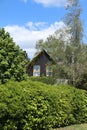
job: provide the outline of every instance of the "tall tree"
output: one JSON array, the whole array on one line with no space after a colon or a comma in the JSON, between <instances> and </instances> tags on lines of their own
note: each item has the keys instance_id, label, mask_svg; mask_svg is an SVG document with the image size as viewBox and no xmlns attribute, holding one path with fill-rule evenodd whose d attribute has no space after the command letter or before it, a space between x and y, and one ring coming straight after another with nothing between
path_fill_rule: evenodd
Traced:
<instances>
[{"instance_id":1,"label":"tall tree","mask_svg":"<svg viewBox=\"0 0 87 130\"><path fill-rule=\"evenodd\" d=\"M67 31L65 28L65 34L64 32L64 28L61 30L56 31L54 35L48 37L46 41L45 42L42 40L39 41L36 46L38 48L43 48L47 50L47 51L52 57L55 60L56 64L54 67L55 69L55 74L57 78L62 78L69 79L72 84L75 85L82 80L82 75L84 75L87 71L87 45L86 45L82 43L83 35L83 29L81 19L80 20L81 8L79 2L79 0L67 0L68 4L67 5L67 15L65 15L65 19L64 20L68 28ZM67 38L68 35L68 40ZM66 42L65 40L66 38Z\"/></svg>"},{"instance_id":2,"label":"tall tree","mask_svg":"<svg viewBox=\"0 0 87 130\"><path fill-rule=\"evenodd\" d=\"M78 62L80 57L78 57L79 53L82 53L82 50L81 49L83 48L81 44L82 44L83 34L83 29L82 22L80 17L82 9L81 8L80 3L79 5L79 0L67 0L67 9L66 7L67 11L67 15L65 17L65 22L69 29L69 30L71 36L70 41L70 44L72 45L68 46L71 50L71 55L70 53L71 59L71 63L70 61L71 67L72 79L73 83L77 81L75 81L76 79L76 74L79 72L75 71L79 69L78 68L77 64L82 65L80 64L82 63ZM81 57L81 54L80 55Z\"/></svg>"},{"instance_id":3,"label":"tall tree","mask_svg":"<svg viewBox=\"0 0 87 130\"><path fill-rule=\"evenodd\" d=\"M82 9L81 8L80 3L79 5L79 0L67 0L67 5L66 10L67 8L67 14L65 16L65 21L64 21L70 30L71 38L71 43L75 44L75 45L82 42L83 34L83 29L82 22L80 17Z\"/></svg>"},{"instance_id":4,"label":"tall tree","mask_svg":"<svg viewBox=\"0 0 87 130\"><path fill-rule=\"evenodd\" d=\"M13 40L10 36L8 32L4 32L6 31L2 28L1 30L0 28L0 83L4 83L5 82L9 79L13 77L14 79L19 81L24 79L24 76L26 72L25 67L26 69L25 65L27 61L27 57L25 52L17 46Z\"/></svg>"}]
</instances>

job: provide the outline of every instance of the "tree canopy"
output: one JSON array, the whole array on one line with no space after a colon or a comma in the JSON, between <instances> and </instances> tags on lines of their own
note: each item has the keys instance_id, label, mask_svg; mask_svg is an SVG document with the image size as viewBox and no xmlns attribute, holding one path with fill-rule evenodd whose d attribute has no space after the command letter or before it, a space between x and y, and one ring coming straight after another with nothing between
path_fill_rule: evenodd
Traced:
<instances>
[{"instance_id":1,"label":"tree canopy","mask_svg":"<svg viewBox=\"0 0 87 130\"><path fill-rule=\"evenodd\" d=\"M70 30L71 38L71 43L75 44L75 45L82 42L83 34L83 26L80 15L81 15L82 9L80 5L79 0L67 0L68 5L66 9L67 12L64 18L64 21L66 25L67 25Z\"/></svg>"},{"instance_id":2,"label":"tree canopy","mask_svg":"<svg viewBox=\"0 0 87 130\"><path fill-rule=\"evenodd\" d=\"M7 31L6 33L3 27L1 30L0 28L0 83L5 83L7 80L12 78L18 81L20 81L24 79L24 76L26 71L25 67L26 68L25 66L27 61L27 57L25 51L24 51L21 49L20 48L18 45L16 45L12 38L11 38L9 33Z\"/></svg>"},{"instance_id":3,"label":"tree canopy","mask_svg":"<svg viewBox=\"0 0 87 130\"><path fill-rule=\"evenodd\" d=\"M52 67L54 67L54 76L55 74L56 78L60 78L69 79L72 83L73 85L77 85L82 79L82 77L84 74L87 75L87 55L87 45L82 42L83 36L83 31L82 22L80 18L81 10L80 3L79 5L79 0L67 0L67 1L69 5L67 9L67 14L66 14L64 19L65 25L68 27L65 30L65 34L64 32L64 28L56 31L54 34L54 35L49 36L45 41L41 40L38 41L36 45L36 48L39 49L45 49L51 56L55 61L56 64Z\"/></svg>"}]
</instances>

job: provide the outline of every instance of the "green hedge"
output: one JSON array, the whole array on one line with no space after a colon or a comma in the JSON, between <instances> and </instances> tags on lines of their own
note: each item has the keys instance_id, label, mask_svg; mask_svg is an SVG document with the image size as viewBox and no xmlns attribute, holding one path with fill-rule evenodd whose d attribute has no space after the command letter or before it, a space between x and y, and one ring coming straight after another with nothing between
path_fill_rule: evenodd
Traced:
<instances>
[{"instance_id":1,"label":"green hedge","mask_svg":"<svg viewBox=\"0 0 87 130\"><path fill-rule=\"evenodd\" d=\"M33 81L38 81L46 84L53 85L56 83L56 79L54 77L50 77L42 76L43 77L35 76L36 77L33 76L28 78Z\"/></svg>"},{"instance_id":2,"label":"green hedge","mask_svg":"<svg viewBox=\"0 0 87 130\"><path fill-rule=\"evenodd\" d=\"M2 85L0 85L0 129L3 130L51 130L51 128L53 128L70 125L70 124L74 124L78 123L87 122L87 94L85 91L79 90L73 87L69 86L62 85L58 86L52 86L37 82L35 82L28 80L30 81L24 81L19 83L17 82L10 82L6 84Z\"/></svg>"}]
</instances>

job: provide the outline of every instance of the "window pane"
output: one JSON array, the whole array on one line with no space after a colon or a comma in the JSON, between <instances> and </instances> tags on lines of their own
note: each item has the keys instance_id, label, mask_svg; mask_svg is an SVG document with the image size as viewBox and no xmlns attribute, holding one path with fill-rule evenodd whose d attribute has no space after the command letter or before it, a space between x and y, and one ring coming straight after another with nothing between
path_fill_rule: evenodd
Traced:
<instances>
[{"instance_id":1,"label":"window pane","mask_svg":"<svg viewBox=\"0 0 87 130\"><path fill-rule=\"evenodd\" d=\"M52 68L49 66L47 66L46 69L46 76L52 76Z\"/></svg>"},{"instance_id":2,"label":"window pane","mask_svg":"<svg viewBox=\"0 0 87 130\"><path fill-rule=\"evenodd\" d=\"M39 65L35 65L33 68L33 76L40 76L40 66Z\"/></svg>"}]
</instances>

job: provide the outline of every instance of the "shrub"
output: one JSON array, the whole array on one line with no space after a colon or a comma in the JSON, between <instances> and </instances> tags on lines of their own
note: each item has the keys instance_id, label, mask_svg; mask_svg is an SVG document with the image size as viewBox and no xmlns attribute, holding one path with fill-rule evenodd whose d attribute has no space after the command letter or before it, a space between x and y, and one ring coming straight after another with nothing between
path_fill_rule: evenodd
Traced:
<instances>
[{"instance_id":1,"label":"shrub","mask_svg":"<svg viewBox=\"0 0 87 130\"><path fill-rule=\"evenodd\" d=\"M62 85L56 86L52 86L48 85L38 82L33 82L29 80L30 81L23 81L19 83L17 82L10 82L3 85L0 85L0 129L3 130L51 130L51 128L57 128L55 127L65 126L71 124L79 123L83 122L87 122L87 95L85 91L79 90L73 87L69 86Z\"/></svg>"},{"instance_id":2,"label":"shrub","mask_svg":"<svg viewBox=\"0 0 87 130\"><path fill-rule=\"evenodd\" d=\"M47 84L51 85L55 84L56 80L54 77L48 77L44 76L40 77L39 76L35 77L33 76L28 78L33 81L37 81Z\"/></svg>"},{"instance_id":3,"label":"shrub","mask_svg":"<svg viewBox=\"0 0 87 130\"><path fill-rule=\"evenodd\" d=\"M16 44L13 40L8 32L5 32L4 28L1 29L0 27L0 84L2 83L6 83L9 79L14 78L14 80L19 81L21 81L25 79L26 75L26 65L28 61L28 58L26 52L24 51L18 46Z\"/></svg>"}]
</instances>

